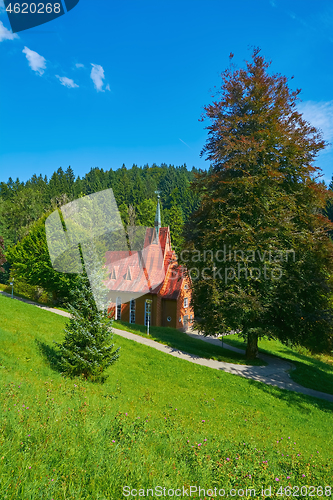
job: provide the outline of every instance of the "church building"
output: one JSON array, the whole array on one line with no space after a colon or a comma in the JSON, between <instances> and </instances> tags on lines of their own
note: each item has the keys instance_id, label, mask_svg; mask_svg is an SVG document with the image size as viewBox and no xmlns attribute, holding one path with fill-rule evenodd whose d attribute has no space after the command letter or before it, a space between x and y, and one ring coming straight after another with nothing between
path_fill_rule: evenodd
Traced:
<instances>
[{"instance_id":1,"label":"church building","mask_svg":"<svg viewBox=\"0 0 333 500\"><path fill-rule=\"evenodd\" d=\"M144 238L143 249L126 252L120 251L112 251L106 252L106 266L108 274L106 285L109 290L109 298L111 302L109 311L115 320L122 320L126 322L147 325L149 312L150 316L149 325L154 326L167 326L187 331L193 323L194 312L190 306L191 298L190 282L183 269L176 261L176 255L171 246L169 227L161 227L160 205L158 196L157 208L155 218L154 228L146 228Z\"/></svg>"}]
</instances>

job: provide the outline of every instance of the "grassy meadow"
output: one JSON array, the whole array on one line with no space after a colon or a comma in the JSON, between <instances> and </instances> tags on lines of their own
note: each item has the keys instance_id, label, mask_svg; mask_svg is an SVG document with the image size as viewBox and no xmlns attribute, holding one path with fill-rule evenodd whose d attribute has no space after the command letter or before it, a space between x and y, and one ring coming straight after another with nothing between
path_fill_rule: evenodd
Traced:
<instances>
[{"instance_id":1,"label":"grassy meadow","mask_svg":"<svg viewBox=\"0 0 333 500\"><path fill-rule=\"evenodd\" d=\"M293 380L303 386L309 388L319 391L325 392L329 394L333 394L333 355L330 356L326 354L313 355L305 348L300 347L296 348L289 348L278 341L262 339L258 342L259 348L259 352L275 355L290 361L294 364L296 369L291 371L290 375ZM223 338L225 343L245 350L245 342L237 335L231 335Z\"/></svg>"},{"instance_id":2,"label":"grassy meadow","mask_svg":"<svg viewBox=\"0 0 333 500\"><path fill-rule=\"evenodd\" d=\"M244 355L231 351L220 346L208 343L200 339L190 337L185 333L174 328L166 327L150 327L150 332L147 336L147 327L142 325L132 324L118 320L114 322L114 328L134 333L141 336L188 353L196 355L204 358L217 360L235 364L242 364L260 366L268 364L259 359L251 360L246 360Z\"/></svg>"},{"instance_id":3,"label":"grassy meadow","mask_svg":"<svg viewBox=\"0 0 333 500\"><path fill-rule=\"evenodd\" d=\"M264 361L257 359L251 362L245 359L245 356L228 350L222 347L222 345L229 345L245 350L246 345L241 337L237 335L229 335L223 338L224 344L221 343L221 347L210 344L198 339L190 337L184 333L172 328L158 327L151 327L149 338L146 333L146 327L141 325L135 325L120 321L115 321L114 327L122 330L126 330L177 349L206 358L237 364L242 364L265 365ZM333 356L325 355L313 355L306 349L301 347L292 349L287 347L280 342L263 339L259 341L259 351L266 354L278 356L281 358L292 361L295 366L295 370L291 370L290 375L293 380L305 387L324 392L329 394L333 394Z\"/></svg>"},{"instance_id":4,"label":"grassy meadow","mask_svg":"<svg viewBox=\"0 0 333 500\"><path fill-rule=\"evenodd\" d=\"M104 384L94 384L79 378L66 379L56 369L57 354L53 345L54 340L61 341L67 319L24 303L0 296L0 361L1 387L0 406L0 499L17 500L118 500L122 498L124 485L139 490L159 486L172 489L194 486L205 488L224 488L227 494L230 488L240 489L255 488L259 498L272 498L258 493L263 488L272 487L272 497L289 486L305 490L315 498L331 496L333 470L332 451L333 404L277 388L184 361L115 335L116 346L121 346L120 359L108 371L109 376ZM202 499L217 498L209 494L192 493L191 498ZM233 497L251 498L246 494Z\"/></svg>"}]
</instances>

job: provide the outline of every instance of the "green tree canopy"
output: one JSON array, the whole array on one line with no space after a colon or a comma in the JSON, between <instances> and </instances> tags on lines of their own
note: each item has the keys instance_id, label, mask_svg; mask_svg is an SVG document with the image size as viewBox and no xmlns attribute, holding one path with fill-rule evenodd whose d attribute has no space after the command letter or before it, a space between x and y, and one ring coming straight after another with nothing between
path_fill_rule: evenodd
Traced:
<instances>
[{"instance_id":1,"label":"green tree canopy","mask_svg":"<svg viewBox=\"0 0 333 500\"><path fill-rule=\"evenodd\" d=\"M183 237L182 235L184 227L184 219L182 210L180 206L173 205L170 209L165 211L165 215L166 223L170 228L171 241L173 249L178 252L182 249L183 245Z\"/></svg>"},{"instance_id":2,"label":"green tree canopy","mask_svg":"<svg viewBox=\"0 0 333 500\"><path fill-rule=\"evenodd\" d=\"M212 164L210 170L197 176L194 189L202 196L201 206L193 215L186 229L187 247L193 250L192 258L197 269L193 279L193 301L199 329L206 334L216 334L229 329L239 329L247 340L247 357L256 357L258 337L265 335L318 350L326 349L332 344L332 312L330 301L332 291L333 247L327 233L331 223L322 214L327 198L326 188L313 180L318 167L313 166L317 153L326 146L320 133L302 118L296 107L300 90L291 91L284 76L268 73L269 63L255 50L245 69L237 69L233 65L222 74L222 84L215 102L205 107L205 117L210 119L207 142L202 152Z\"/></svg>"},{"instance_id":3,"label":"green tree canopy","mask_svg":"<svg viewBox=\"0 0 333 500\"><path fill-rule=\"evenodd\" d=\"M45 229L45 221L50 213L45 213L37 222L32 225L28 234L16 245L8 250L6 254L7 259L12 267L11 272L14 277L18 276L22 278L31 285L41 287L46 291L52 293L54 301L64 301L68 299L69 293L74 286L77 278L77 274L69 274L58 272L53 269L48 250Z\"/></svg>"},{"instance_id":4,"label":"green tree canopy","mask_svg":"<svg viewBox=\"0 0 333 500\"><path fill-rule=\"evenodd\" d=\"M5 272L4 268L2 266L6 261L6 259L4 255L4 248L5 250L4 241L3 239L0 235L0 272Z\"/></svg>"}]
</instances>

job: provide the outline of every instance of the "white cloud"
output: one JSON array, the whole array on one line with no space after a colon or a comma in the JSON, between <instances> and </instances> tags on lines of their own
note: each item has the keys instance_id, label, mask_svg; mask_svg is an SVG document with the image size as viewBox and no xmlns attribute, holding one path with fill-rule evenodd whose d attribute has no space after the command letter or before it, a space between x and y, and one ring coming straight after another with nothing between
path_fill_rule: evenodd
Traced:
<instances>
[{"instance_id":1,"label":"white cloud","mask_svg":"<svg viewBox=\"0 0 333 500\"><path fill-rule=\"evenodd\" d=\"M30 67L34 71L40 75L44 74L44 70L46 67L46 62L45 58L38 54L37 52L33 51L26 47L25 46L22 52L25 53L27 59Z\"/></svg>"},{"instance_id":2,"label":"white cloud","mask_svg":"<svg viewBox=\"0 0 333 500\"><path fill-rule=\"evenodd\" d=\"M2 42L4 40L11 40L19 38L19 36L18 35L13 33L5 27L1 21L0 22L0 42Z\"/></svg>"},{"instance_id":3,"label":"white cloud","mask_svg":"<svg viewBox=\"0 0 333 500\"><path fill-rule=\"evenodd\" d=\"M4 12L5 12L5 6L3 0L0 0L0 14Z\"/></svg>"},{"instance_id":4,"label":"white cloud","mask_svg":"<svg viewBox=\"0 0 333 500\"><path fill-rule=\"evenodd\" d=\"M323 132L324 139L329 142L333 142L333 100L324 102L307 101L303 102L298 105L298 111L303 114L303 118L307 121L312 125L319 129Z\"/></svg>"},{"instance_id":5,"label":"white cloud","mask_svg":"<svg viewBox=\"0 0 333 500\"><path fill-rule=\"evenodd\" d=\"M68 88L76 88L80 87L76 84L74 82L72 79L65 77L60 77L59 75L55 75L60 81L62 85Z\"/></svg>"},{"instance_id":6,"label":"white cloud","mask_svg":"<svg viewBox=\"0 0 333 500\"><path fill-rule=\"evenodd\" d=\"M85 67L84 64L81 63L77 63L75 64L76 68L84 68Z\"/></svg>"},{"instance_id":7,"label":"white cloud","mask_svg":"<svg viewBox=\"0 0 333 500\"><path fill-rule=\"evenodd\" d=\"M106 89L107 91L111 91L110 85L108 84L107 83Z\"/></svg>"},{"instance_id":8,"label":"white cloud","mask_svg":"<svg viewBox=\"0 0 333 500\"><path fill-rule=\"evenodd\" d=\"M103 67L99 65L91 64L92 68L90 76L94 83L94 85L97 91L101 91L104 92L103 88L102 88L104 83L103 81L105 77L104 75L104 71Z\"/></svg>"}]
</instances>

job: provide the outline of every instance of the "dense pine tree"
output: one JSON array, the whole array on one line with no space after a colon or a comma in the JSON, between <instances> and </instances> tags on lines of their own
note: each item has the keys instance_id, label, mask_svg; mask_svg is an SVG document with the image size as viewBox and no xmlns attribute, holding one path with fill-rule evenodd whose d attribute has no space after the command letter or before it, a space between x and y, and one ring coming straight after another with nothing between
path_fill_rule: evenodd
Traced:
<instances>
[{"instance_id":1,"label":"dense pine tree","mask_svg":"<svg viewBox=\"0 0 333 500\"><path fill-rule=\"evenodd\" d=\"M72 376L82 376L96 381L105 379L104 371L116 361L119 357L119 353L120 348L114 349L114 345L112 342L113 336L111 330L112 321L107 315L106 311L100 311L96 302L87 275L85 274L79 276L76 282L77 286L71 292L71 299L68 307L72 315L65 329L65 338L62 344L56 343L59 348L61 356L61 368L66 375ZM100 283L99 288L103 287Z\"/></svg>"},{"instance_id":2,"label":"dense pine tree","mask_svg":"<svg viewBox=\"0 0 333 500\"><path fill-rule=\"evenodd\" d=\"M5 247L3 238L0 235L0 272L5 272L5 270L2 266L6 261L5 257L3 252L4 252Z\"/></svg>"}]
</instances>

